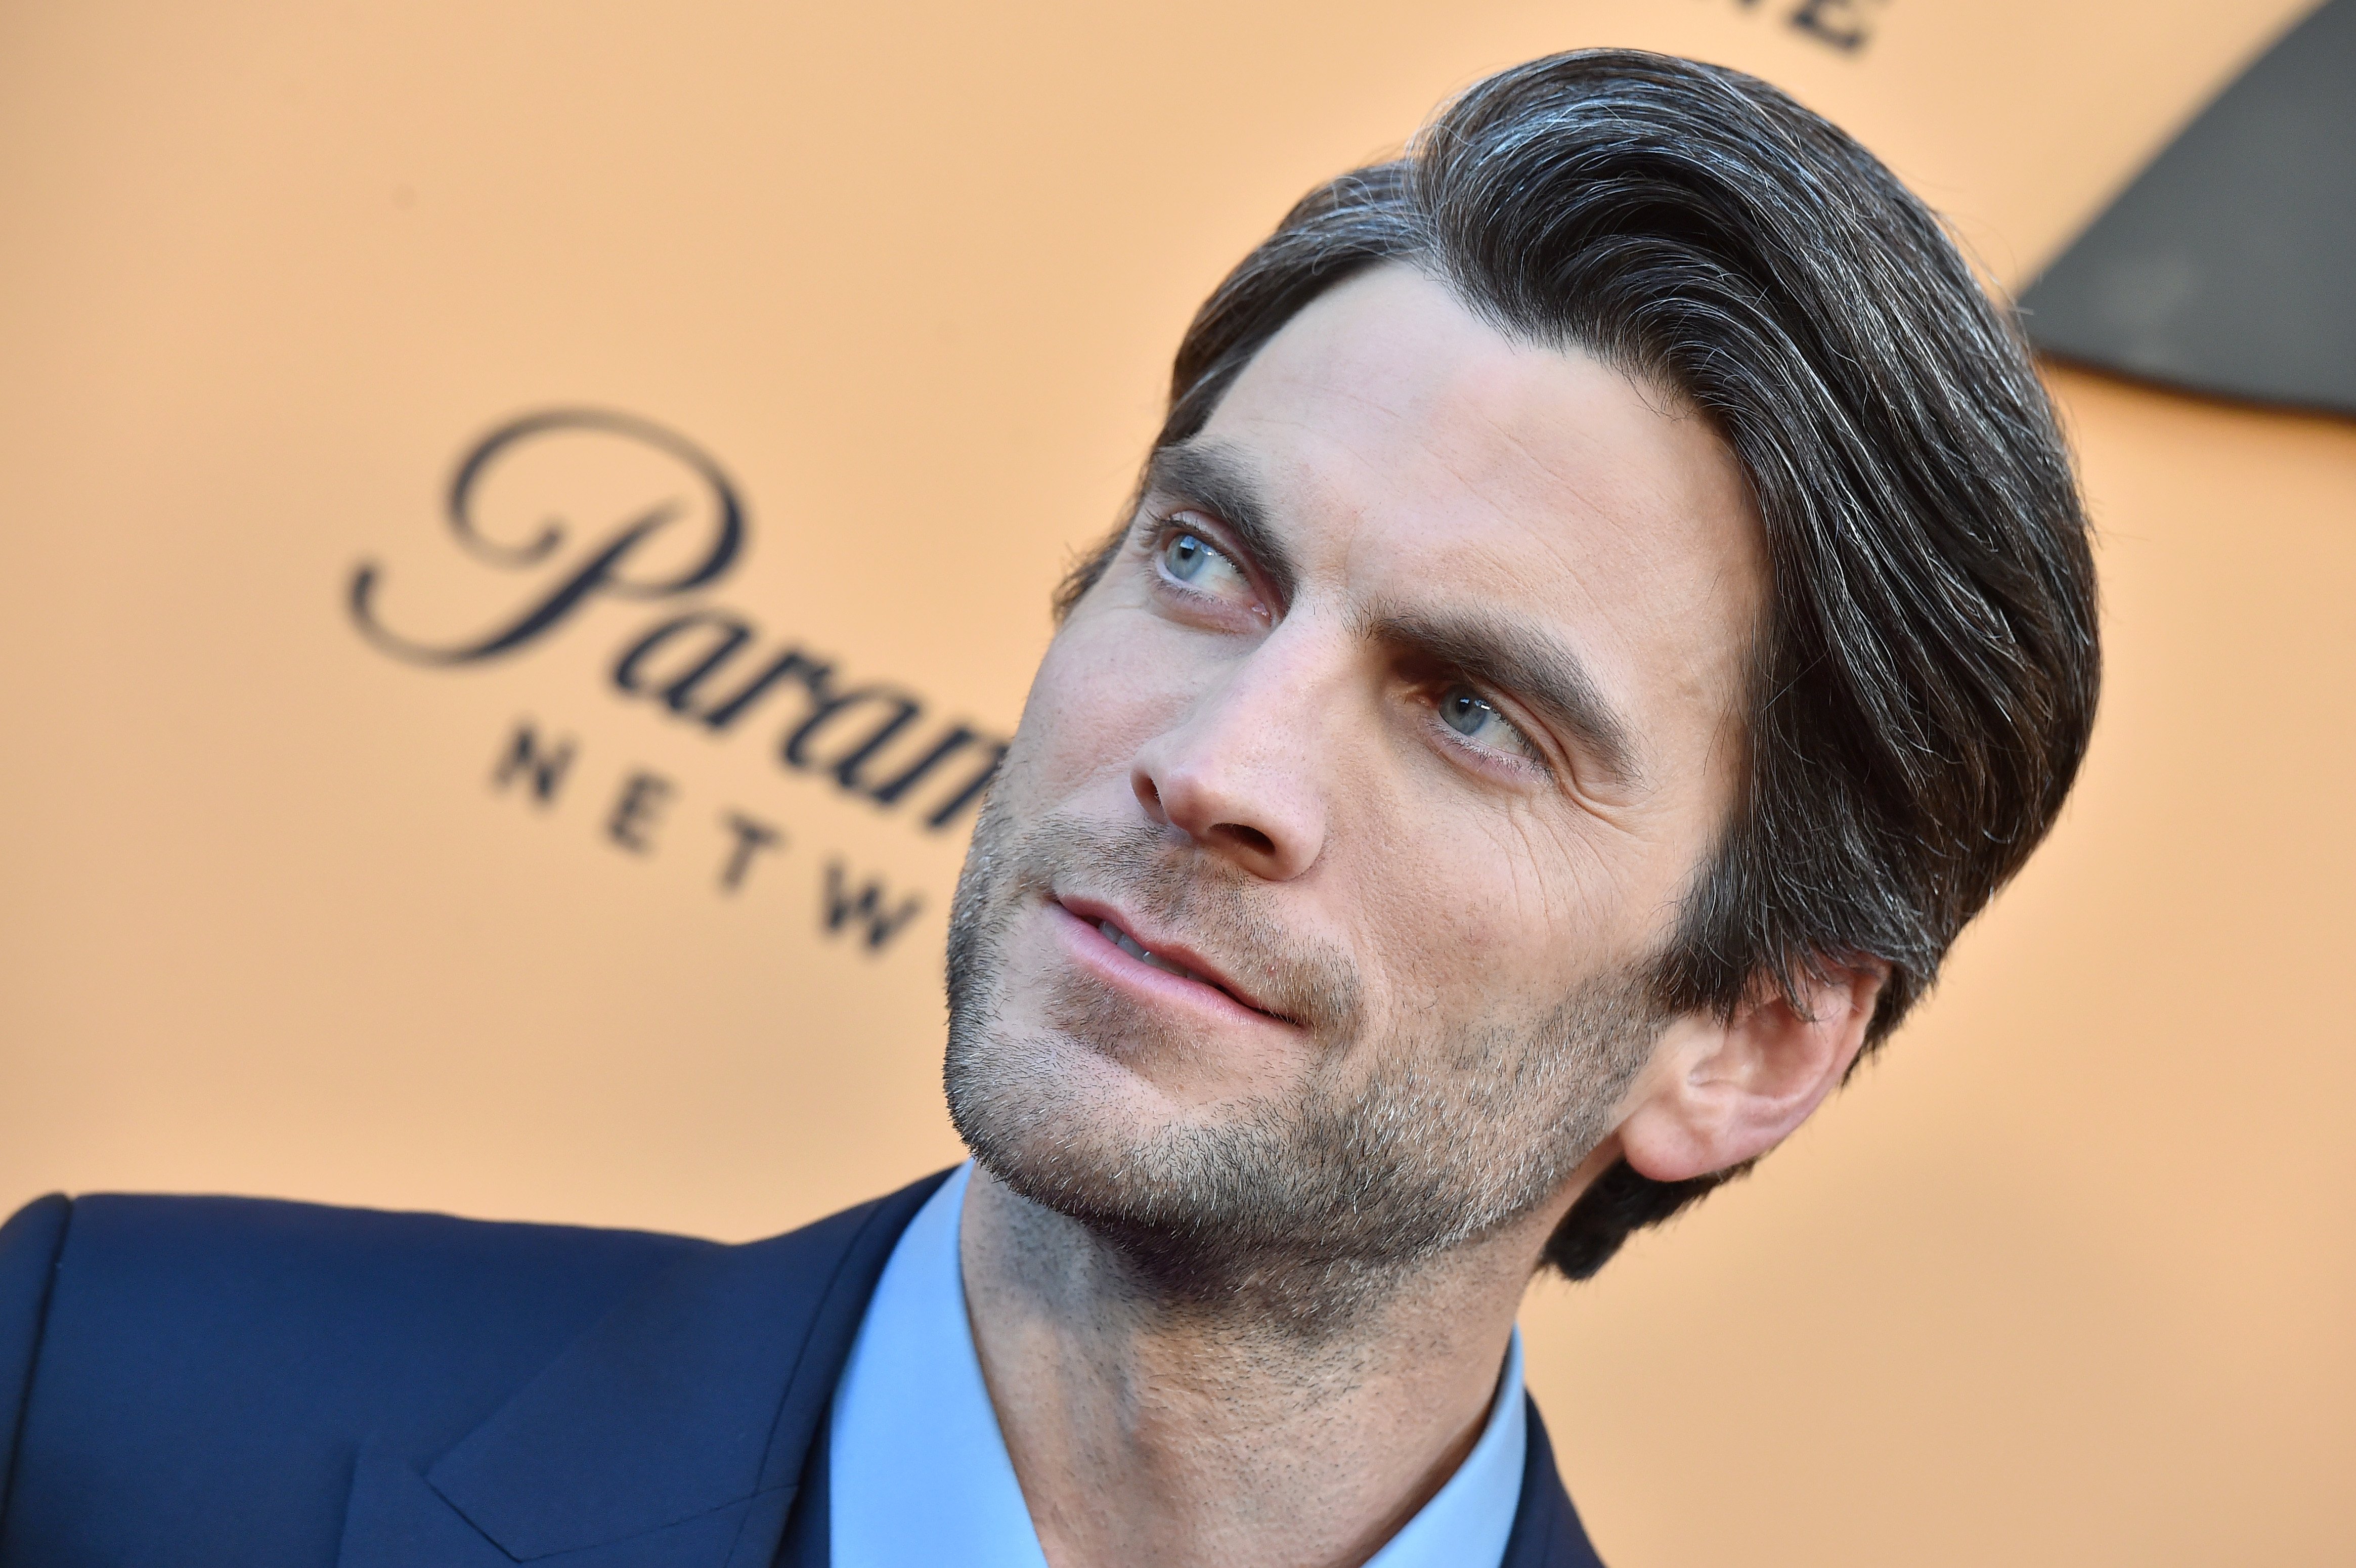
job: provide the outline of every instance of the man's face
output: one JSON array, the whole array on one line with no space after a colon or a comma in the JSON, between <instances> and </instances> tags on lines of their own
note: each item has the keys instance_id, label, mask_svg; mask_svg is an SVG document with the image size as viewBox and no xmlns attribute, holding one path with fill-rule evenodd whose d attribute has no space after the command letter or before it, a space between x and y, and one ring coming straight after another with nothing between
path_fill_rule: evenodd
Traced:
<instances>
[{"instance_id":1,"label":"man's face","mask_svg":"<svg viewBox=\"0 0 2356 1568\"><path fill-rule=\"evenodd\" d=\"M1044 660L961 882L952 939L951 1109L985 1165L1016 1189L1209 1278L1408 1262L1528 1211L1552 1196L1604 1139L1662 1025L1642 981L1732 806L1740 767L1740 692L1766 586L1762 543L1739 467L1704 419L1584 354L1514 343L1419 273L1387 266L1321 296L1257 355L1197 437L1161 454L1118 558L1073 609Z\"/></svg>"}]
</instances>

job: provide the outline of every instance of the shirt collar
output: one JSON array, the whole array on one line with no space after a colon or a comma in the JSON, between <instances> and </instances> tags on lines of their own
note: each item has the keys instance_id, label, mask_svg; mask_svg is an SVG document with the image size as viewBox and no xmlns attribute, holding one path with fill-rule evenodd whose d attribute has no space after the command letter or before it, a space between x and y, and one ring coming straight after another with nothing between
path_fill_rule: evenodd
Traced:
<instances>
[{"instance_id":1,"label":"shirt collar","mask_svg":"<svg viewBox=\"0 0 2356 1568\"><path fill-rule=\"evenodd\" d=\"M967 1313L958 1249L959 1219L973 1167L969 1161L930 1197L899 1239L873 1294L834 1397L829 1437L832 1568L906 1568L953 1562L973 1568L1046 1568L981 1372ZM1501 1563L1522 1487L1527 1442L1521 1340L1515 1330L1485 1426L1470 1455L1438 1493L1367 1563L1365 1568L1494 1568Z\"/></svg>"}]
</instances>

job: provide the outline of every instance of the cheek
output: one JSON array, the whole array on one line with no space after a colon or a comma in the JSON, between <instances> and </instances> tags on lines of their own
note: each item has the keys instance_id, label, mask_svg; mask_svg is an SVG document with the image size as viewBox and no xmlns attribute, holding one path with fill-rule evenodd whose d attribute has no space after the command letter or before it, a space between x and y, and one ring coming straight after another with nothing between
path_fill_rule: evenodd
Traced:
<instances>
[{"instance_id":1,"label":"cheek","mask_svg":"<svg viewBox=\"0 0 2356 1568\"><path fill-rule=\"evenodd\" d=\"M1362 953L1381 953L1384 988L1403 1017L1419 1014L1458 1017L1542 1015L1581 984L1643 961L1670 935L1695 858L1702 852L1673 823L1653 821L1618 825L1538 811L1449 812L1440 801L1407 802L1355 854L1356 939Z\"/></svg>"},{"instance_id":2,"label":"cheek","mask_svg":"<svg viewBox=\"0 0 2356 1568\"><path fill-rule=\"evenodd\" d=\"M1452 813L1430 801L1411 801L1356 846L1355 911L1361 951L1380 952L1399 1006L1470 1016L1532 1003L1547 1005L1608 961L1614 948L1618 890L1592 846L1570 843L1559 826L1518 820L1515 812Z\"/></svg>"},{"instance_id":3,"label":"cheek","mask_svg":"<svg viewBox=\"0 0 2356 1568\"><path fill-rule=\"evenodd\" d=\"M1172 660L1155 657L1144 639L1122 636L1099 622L1069 626L1052 641L1027 695L1011 760L1051 798L1066 798L1093 781L1114 777L1125 781L1138 749L1164 725L1178 703Z\"/></svg>"}]
</instances>

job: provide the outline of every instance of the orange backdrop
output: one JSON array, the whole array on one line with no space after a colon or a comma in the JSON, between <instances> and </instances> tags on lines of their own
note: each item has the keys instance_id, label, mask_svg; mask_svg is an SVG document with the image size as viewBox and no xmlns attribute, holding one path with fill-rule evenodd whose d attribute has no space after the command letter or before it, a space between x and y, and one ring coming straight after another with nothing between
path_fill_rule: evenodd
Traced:
<instances>
[{"instance_id":1,"label":"orange backdrop","mask_svg":"<svg viewBox=\"0 0 2356 1568\"><path fill-rule=\"evenodd\" d=\"M1953 218L1995 278L2019 285L2304 5L2301 0L1619 0L932 5L301 4L5 0L0 10L0 463L7 480L0 649L8 690L0 815L0 1204L56 1187L224 1190L746 1236L776 1231L948 1162L958 1152L938 1102L939 938L968 814L926 826L1013 718L1047 630L1046 585L1121 503L1183 320L1222 273L1311 182L1393 147L1438 99L1489 69L1560 47L1630 43L1722 59L1773 78L1853 129ZM2356 1429L2356 1049L2345 1000L2356 771L2356 429L2058 376L2102 532L2112 680L2086 779L2051 845L1961 947L1937 999L1791 1149L1580 1289L1541 1285L1526 1311L1533 1380L1603 1554L1617 1564L2328 1563L2356 1556L2344 1486ZM348 599L364 564L385 627L447 646L495 627L663 502L682 508L622 566L640 585L685 575L719 537L714 491L680 456L612 432L562 432L501 447L470 494L500 560L464 551L443 515L457 463L504 420L573 406L622 411L691 441L743 502L744 548L704 586L664 598L596 594L512 656L456 669L402 662L359 635ZM850 701L825 719L783 686L721 732L670 713L660 690L731 637L744 623L734 682L796 650ZM709 611L648 654L621 690L615 665L660 621ZM950 751L888 805L875 798L937 745ZM564 537L536 562L511 558L554 519ZM521 723L537 749L499 781Z\"/></svg>"}]
</instances>

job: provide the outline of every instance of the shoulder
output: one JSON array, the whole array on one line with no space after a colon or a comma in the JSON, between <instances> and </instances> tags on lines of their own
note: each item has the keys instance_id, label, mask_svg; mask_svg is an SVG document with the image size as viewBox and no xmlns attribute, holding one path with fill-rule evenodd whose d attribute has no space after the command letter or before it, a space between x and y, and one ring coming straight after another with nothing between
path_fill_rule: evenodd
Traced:
<instances>
[{"instance_id":1,"label":"shoulder","mask_svg":"<svg viewBox=\"0 0 2356 1568\"><path fill-rule=\"evenodd\" d=\"M42 1202L56 1205L37 1385L92 1356L91 1374L195 1377L206 1366L225 1373L267 1360L316 1395L343 1387L373 1386L398 1369L401 1380L465 1376L564 1342L639 1282L682 1257L716 1246L689 1238L562 1226L503 1223L257 1199L102 1196Z\"/></svg>"},{"instance_id":2,"label":"shoulder","mask_svg":"<svg viewBox=\"0 0 2356 1568\"><path fill-rule=\"evenodd\" d=\"M209 1307L259 1308L279 1318L340 1317L356 1312L393 1316L425 1333L447 1312L523 1308L606 1291L689 1252L712 1250L716 1242L647 1232L466 1219L439 1214L388 1211L241 1197L97 1195L39 1200L34 1207L55 1206L56 1305L139 1316L161 1311L178 1317ZM148 1288L168 1283L174 1300L156 1300Z\"/></svg>"},{"instance_id":3,"label":"shoulder","mask_svg":"<svg viewBox=\"0 0 2356 1568\"><path fill-rule=\"evenodd\" d=\"M0 1228L0 1509L5 1509L6 1481L13 1464L18 1414L22 1407L70 1209L69 1200L54 1193L29 1203Z\"/></svg>"},{"instance_id":4,"label":"shoulder","mask_svg":"<svg viewBox=\"0 0 2356 1568\"><path fill-rule=\"evenodd\" d=\"M18 1543L34 1498L157 1497L161 1491L212 1492L226 1476L272 1477L277 1498L337 1498L354 1433L430 1448L456 1439L623 1298L682 1259L719 1249L689 1238L238 1198L99 1196L37 1199L0 1231L0 1539ZM177 1499L202 1509L203 1496Z\"/></svg>"}]
</instances>

